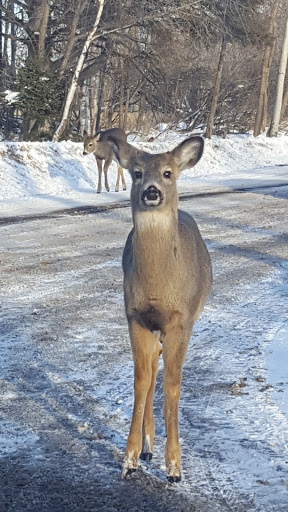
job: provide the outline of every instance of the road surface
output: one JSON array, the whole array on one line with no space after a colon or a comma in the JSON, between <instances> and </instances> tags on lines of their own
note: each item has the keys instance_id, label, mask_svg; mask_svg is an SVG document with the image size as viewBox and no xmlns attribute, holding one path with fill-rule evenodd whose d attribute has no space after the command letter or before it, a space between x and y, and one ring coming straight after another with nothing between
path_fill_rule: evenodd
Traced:
<instances>
[{"instance_id":1,"label":"road surface","mask_svg":"<svg viewBox=\"0 0 288 512\"><path fill-rule=\"evenodd\" d=\"M130 208L125 207L99 212L75 210L68 213L23 219L3 219L0 228L1 250L0 364L0 512L113 512L117 511L268 512L288 512L288 376L285 369L288 293L287 235L288 187L270 187L243 193L231 193L182 200L180 206L194 215L210 250L214 272L213 293L191 339L184 370L180 410L183 480L179 485L168 485L165 478L164 458L165 436L162 413L163 397L161 364L158 377L155 400L156 435L154 456L151 464L143 463L130 480L121 481L121 465L130 423L133 401L133 366L123 305L121 259L124 241L131 227Z\"/></svg>"}]
</instances>

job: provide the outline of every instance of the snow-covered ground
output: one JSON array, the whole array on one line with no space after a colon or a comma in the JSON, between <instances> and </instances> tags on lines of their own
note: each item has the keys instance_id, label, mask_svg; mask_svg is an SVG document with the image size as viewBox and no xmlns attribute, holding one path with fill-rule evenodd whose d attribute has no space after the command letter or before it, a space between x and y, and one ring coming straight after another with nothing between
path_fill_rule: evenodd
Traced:
<instances>
[{"instance_id":1,"label":"snow-covered ground","mask_svg":"<svg viewBox=\"0 0 288 512\"><path fill-rule=\"evenodd\" d=\"M107 510L219 512L286 512L288 508L288 313L287 261L288 137L253 139L250 135L207 140L203 159L193 170L184 172L179 181L179 190L186 195L246 188L253 192L184 199L180 206L195 216L211 254L214 272L214 290L192 337L183 374L183 388L180 407L180 428L183 459L183 482L175 489L167 489L163 470L165 437L162 413L161 365L155 400L156 432L155 455L151 465L144 464L130 482L120 482L121 461L130 422L133 399L133 365L123 309L121 254L125 237L131 226L130 208L89 215L61 216L16 223L5 223L4 217L47 212L76 206L97 205L128 200L130 185L127 174L128 192L96 194L97 174L93 156L82 157L82 144L63 142L59 144L45 143L0 144L0 256L2 285L0 292L0 378L0 467L3 477L0 481L0 511L63 512ZM186 136L175 134L162 135L154 143L141 142L138 146L154 152L171 149ZM116 181L116 163L110 174L110 184Z\"/></svg>"},{"instance_id":2,"label":"snow-covered ground","mask_svg":"<svg viewBox=\"0 0 288 512\"><path fill-rule=\"evenodd\" d=\"M128 188L126 192L121 191L117 193L111 191L107 193L104 188L101 194L96 194L98 177L94 155L83 156L83 144L66 141L59 143L8 143L0 142L0 216L14 215L26 213L44 212L88 204L93 205L105 204L129 199L130 179L128 171L124 171ZM210 141L206 141L204 156L195 168L183 172L179 180L178 187L180 193L189 192L194 193L249 186L250 187L268 184L288 183L287 167L288 163L288 137L268 138L264 135L254 138L250 135L230 135L226 139L214 138ZM135 136L130 135L128 140L146 151L155 153L170 150L185 138L187 134L165 132L152 142L137 142ZM117 166L113 161L109 173L110 190L115 189Z\"/></svg>"}]
</instances>

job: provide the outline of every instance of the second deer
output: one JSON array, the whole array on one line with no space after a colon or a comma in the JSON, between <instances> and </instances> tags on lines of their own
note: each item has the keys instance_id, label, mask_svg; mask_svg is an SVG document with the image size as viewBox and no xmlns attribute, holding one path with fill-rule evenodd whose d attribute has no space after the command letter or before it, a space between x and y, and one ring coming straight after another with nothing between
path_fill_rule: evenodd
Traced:
<instances>
[{"instance_id":1,"label":"second deer","mask_svg":"<svg viewBox=\"0 0 288 512\"><path fill-rule=\"evenodd\" d=\"M176 181L181 171L192 167L201 159L204 143L202 137L192 137L187 139L170 152L159 154L149 154L139 150L124 141L108 139L120 164L129 170L132 178L131 201L133 222L134 226L127 239L123 254L124 288L125 307L134 361L134 406L132 420L123 467L123 478L137 469L139 456L147 461L152 458L155 428L153 414L153 398L158 367L159 354L163 351L164 367L164 413L167 437L166 448L166 474L169 481L176 482L181 479L181 458L178 431L178 411L183 365L193 326L200 314L209 295L212 281L212 272L209 254L194 219L184 211L178 209L178 197Z\"/></svg>"},{"instance_id":2,"label":"second deer","mask_svg":"<svg viewBox=\"0 0 288 512\"><path fill-rule=\"evenodd\" d=\"M108 169L112 162L114 154L110 146L107 141L108 136L112 136L126 143L127 137L123 129L117 128L112 128L107 130L98 132L95 136L89 136L85 130L83 136L84 148L83 155L86 155L90 153L94 153L96 159L98 170L98 184L97 193L101 193L102 187L102 171L103 159L104 161L104 179L107 192L110 190L107 175ZM120 178L121 178L123 190L126 190L126 185L122 167L118 164L118 171L115 192L119 191Z\"/></svg>"}]
</instances>

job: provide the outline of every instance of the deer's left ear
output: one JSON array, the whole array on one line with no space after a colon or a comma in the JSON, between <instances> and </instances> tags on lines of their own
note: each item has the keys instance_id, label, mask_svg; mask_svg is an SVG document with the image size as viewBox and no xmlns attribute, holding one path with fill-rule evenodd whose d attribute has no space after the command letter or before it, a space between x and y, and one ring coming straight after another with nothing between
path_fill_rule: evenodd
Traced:
<instances>
[{"instance_id":1,"label":"deer's left ear","mask_svg":"<svg viewBox=\"0 0 288 512\"><path fill-rule=\"evenodd\" d=\"M196 165L201 158L203 153L204 145L204 139L199 136L195 136L189 138L185 140L174 149L171 153L175 159L180 171L190 168Z\"/></svg>"}]
</instances>

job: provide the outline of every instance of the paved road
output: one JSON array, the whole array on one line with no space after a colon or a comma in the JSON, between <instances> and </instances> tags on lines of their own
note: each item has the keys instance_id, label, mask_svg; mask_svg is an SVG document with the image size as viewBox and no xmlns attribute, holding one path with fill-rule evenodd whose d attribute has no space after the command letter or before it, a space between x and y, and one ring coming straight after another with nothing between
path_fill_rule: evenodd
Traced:
<instances>
[{"instance_id":1,"label":"paved road","mask_svg":"<svg viewBox=\"0 0 288 512\"><path fill-rule=\"evenodd\" d=\"M168 486L163 472L165 436L161 409L163 399L160 368L155 400L156 432L156 451L151 465L143 464L130 481L121 481L121 464L131 416L133 367L123 306L121 260L123 242L131 227L130 209L126 207L98 213L82 211L9 222L0 226L1 251L0 354L1 361L0 444L0 512L28 512L150 511L247 512L251 511L288 512L288 417L279 398L286 389L287 382L268 383L268 353L287 318L287 235L288 187L270 188L248 192L185 199L180 206L195 215L211 252L214 270L214 290L206 309L195 329L184 370L180 423L184 479L178 486Z\"/></svg>"}]
</instances>

